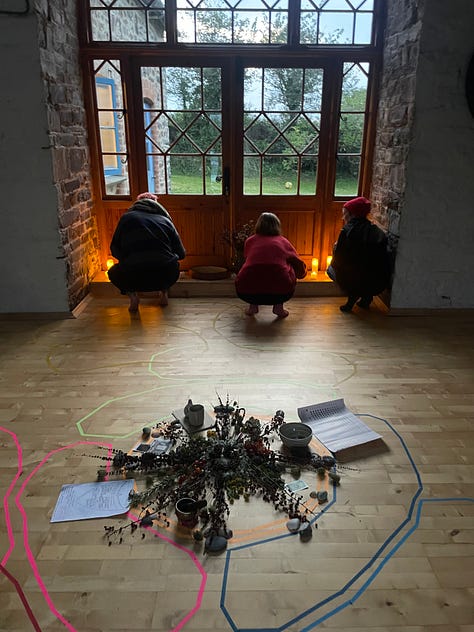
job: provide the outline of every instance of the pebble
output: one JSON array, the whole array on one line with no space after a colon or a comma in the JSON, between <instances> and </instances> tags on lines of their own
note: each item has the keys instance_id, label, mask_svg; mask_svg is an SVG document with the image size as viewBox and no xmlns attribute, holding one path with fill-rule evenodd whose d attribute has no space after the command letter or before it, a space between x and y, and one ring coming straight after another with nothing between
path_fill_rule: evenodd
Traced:
<instances>
[{"instance_id":1,"label":"pebble","mask_svg":"<svg viewBox=\"0 0 474 632\"><path fill-rule=\"evenodd\" d=\"M227 545L227 538L217 535L211 535L206 538L205 543L205 550L209 552L216 552L214 553L220 552L226 549Z\"/></svg>"},{"instance_id":2,"label":"pebble","mask_svg":"<svg viewBox=\"0 0 474 632\"><path fill-rule=\"evenodd\" d=\"M325 491L318 491L317 494L317 499L319 503L323 503L327 502L328 498L328 493Z\"/></svg>"},{"instance_id":3,"label":"pebble","mask_svg":"<svg viewBox=\"0 0 474 632\"><path fill-rule=\"evenodd\" d=\"M312 537L312 529L310 523L303 523L300 528L299 531L299 535L301 540L303 541L307 541L311 539Z\"/></svg>"},{"instance_id":4,"label":"pebble","mask_svg":"<svg viewBox=\"0 0 474 632\"><path fill-rule=\"evenodd\" d=\"M296 532L300 529L301 522L298 518L294 518L287 521L286 526L290 532Z\"/></svg>"}]
</instances>

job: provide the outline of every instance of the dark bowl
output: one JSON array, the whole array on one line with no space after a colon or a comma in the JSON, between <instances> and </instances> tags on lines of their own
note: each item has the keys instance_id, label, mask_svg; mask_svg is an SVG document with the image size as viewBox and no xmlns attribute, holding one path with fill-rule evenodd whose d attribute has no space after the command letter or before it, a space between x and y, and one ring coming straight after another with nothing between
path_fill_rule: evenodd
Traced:
<instances>
[{"instance_id":1,"label":"dark bowl","mask_svg":"<svg viewBox=\"0 0 474 632\"><path fill-rule=\"evenodd\" d=\"M279 431L280 437L284 445L288 447L304 447L308 445L312 438L312 430L310 426L300 422L291 422L289 423L284 423L280 426Z\"/></svg>"}]
</instances>

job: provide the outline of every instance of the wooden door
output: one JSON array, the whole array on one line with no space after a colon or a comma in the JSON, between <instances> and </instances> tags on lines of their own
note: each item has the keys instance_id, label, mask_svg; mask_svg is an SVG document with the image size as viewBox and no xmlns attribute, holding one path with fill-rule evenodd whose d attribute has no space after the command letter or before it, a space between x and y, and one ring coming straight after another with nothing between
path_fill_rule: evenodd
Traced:
<instances>
[{"instance_id":1,"label":"wooden door","mask_svg":"<svg viewBox=\"0 0 474 632\"><path fill-rule=\"evenodd\" d=\"M183 267L198 265L228 265L232 252L223 239L224 233L257 218L263 210L275 212L281 219L284 233L308 263L313 256L319 257L327 160L320 160L321 149L327 153L330 124L327 101L324 68L300 60L290 65L263 65L250 58L231 58L220 60L195 57L191 60L161 56L159 60L137 62L132 71L134 127L136 131L135 156L140 190L154 191L171 214L186 246L187 254Z\"/></svg>"}]
</instances>

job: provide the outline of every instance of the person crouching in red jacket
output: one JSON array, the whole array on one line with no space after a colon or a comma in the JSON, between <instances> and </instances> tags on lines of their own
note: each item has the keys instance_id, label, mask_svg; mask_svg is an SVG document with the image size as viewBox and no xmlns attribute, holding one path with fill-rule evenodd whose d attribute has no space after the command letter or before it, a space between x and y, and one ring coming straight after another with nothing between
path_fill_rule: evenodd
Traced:
<instances>
[{"instance_id":1,"label":"person crouching in red jacket","mask_svg":"<svg viewBox=\"0 0 474 632\"><path fill-rule=\"evenodd\" d=\"M286 318L289 313L282 305L294 295L297 278L304 278L306 271L306 265L299 257L294 247L281 233L281 224L279 219L275 214L268 212L263 212L258 219L255 226L255 234L247 238L244 245L244 263L235 280L236 293L239 298L249 304L245 312L249 317L259 312L259 305L272 305L274 314L279 318Z\"/></svg>"}]
</instances>

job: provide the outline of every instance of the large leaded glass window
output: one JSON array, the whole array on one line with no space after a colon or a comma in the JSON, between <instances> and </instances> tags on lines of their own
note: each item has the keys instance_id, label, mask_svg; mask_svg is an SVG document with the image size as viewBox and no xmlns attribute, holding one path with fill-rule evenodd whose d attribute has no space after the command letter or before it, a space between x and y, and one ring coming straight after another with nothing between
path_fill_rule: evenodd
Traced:
<instances>
[{"instance_id":1,"label":"large leaded glass window","mask_svg":"<svg viewBox=\"0 0 474 632\"><path fill-rule=\"evenodd\" d=\"M104 192L108 196L127 195L134 186L129 178L142 181L145 172L148 189L165 195L227 196L229 192L242 196L272 196L293 197L325 195L326 199L357 195L366 179L370 142L367 131L368 114L375 103L371 94L374 64L380 52L376 42L382 1L374 0L83 0L87 19L84 48L89 47L95 76L95 114ZM112 59L105 60L107 47L113 47ZM127 142L131 142L133 165L129 165L130 157Z\"/></svg>"}]
</instances>

